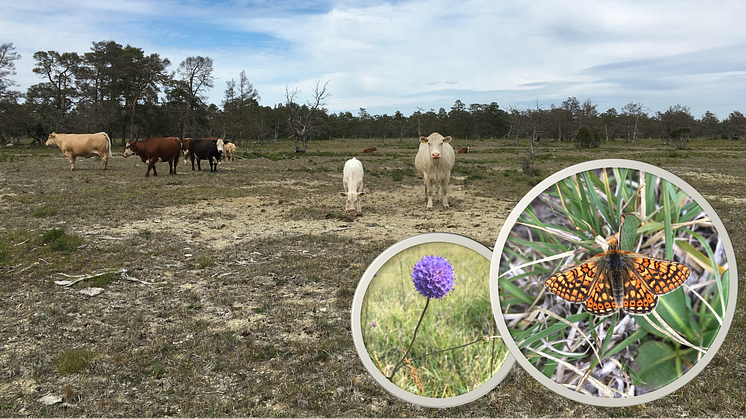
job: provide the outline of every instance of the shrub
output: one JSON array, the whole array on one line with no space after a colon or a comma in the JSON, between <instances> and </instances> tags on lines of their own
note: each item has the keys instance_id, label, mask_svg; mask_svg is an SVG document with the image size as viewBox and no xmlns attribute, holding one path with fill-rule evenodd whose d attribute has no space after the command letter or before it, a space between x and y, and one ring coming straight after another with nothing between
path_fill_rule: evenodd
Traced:
<instances>
[{"instance_id":1,"label":"shrub","mask_svg":"<svg viewBox=\"0 0 746 419\"><path fill-rule=\"evenodd\" d=\"M74 349L76 350L66 351L59 354L55 357L54 362L55 366L60 374L70 374L79 372L87 368L94 357L94 353L84 349Z\"/></svg>"},{"instance_id":2,"label":"shrub","mask_svg":"<svg viewBox=\"0 0 746 419\"><path fill-rule=\"evenodd\" d=\"M597 148L600 146L601 138L601 134L597 131L593 135L587 127L582 126L576 136L576 142L578 147L583 148Z\"/></svg>"}]
</instances>

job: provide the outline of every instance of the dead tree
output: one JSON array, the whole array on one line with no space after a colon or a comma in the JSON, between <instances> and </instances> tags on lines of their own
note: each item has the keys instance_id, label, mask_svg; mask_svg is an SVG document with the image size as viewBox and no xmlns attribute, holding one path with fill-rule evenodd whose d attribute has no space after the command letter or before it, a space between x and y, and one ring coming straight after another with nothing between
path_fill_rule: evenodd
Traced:
<instances>
[{"instance_id":1,"label":"dead tree","mask_svg":"<svg viewBox=\"0 0 746 419\"><path fill-rule=\"evenodd\" d=\"M287 120L290 133L290 139L293 140L295 152L301 153L306 151L308 142L311 136L319 134L323 127L323 121L322 117L325 112L323 101L330 95L327 92L328 81L322 86L320 86L320 81L317 81L313 100L304 105L297 104L295 100L299 92L298 88L291 90L286 86L286 102Z\"/></svg>"}]
</instances>

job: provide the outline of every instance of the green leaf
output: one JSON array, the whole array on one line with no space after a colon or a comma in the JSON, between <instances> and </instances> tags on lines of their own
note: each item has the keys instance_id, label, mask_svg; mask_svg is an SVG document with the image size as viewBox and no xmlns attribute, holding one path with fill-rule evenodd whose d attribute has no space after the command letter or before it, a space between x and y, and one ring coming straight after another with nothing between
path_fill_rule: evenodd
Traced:
<instances>
[{"instance_id":1,"label":"green leaf","mask_svg":"<svg viewBox=\"0 0 746 419\"><path fill-rule=\"evenodd\" d=\"M623 250L631 250L634 245L636 240L637 230L640 225L640 220L636 216L632 215L626 215L625 219L620 232L619 248Z\"/></svg>"},{"instance_id":2,"label":"green leaf","mask_svg":"<svg viewBox=\"0 0 746 419\"><path fill-rule=\"evenodd\" d=\"M676 354L674 348L661 342L655 341L648 341L640 346L638 355L633 362L631 367L638 377L633 381L635 385L647 391L652 391L668 385L679 377L679 375L676 370Z\"/></svg>"}]
</instances>

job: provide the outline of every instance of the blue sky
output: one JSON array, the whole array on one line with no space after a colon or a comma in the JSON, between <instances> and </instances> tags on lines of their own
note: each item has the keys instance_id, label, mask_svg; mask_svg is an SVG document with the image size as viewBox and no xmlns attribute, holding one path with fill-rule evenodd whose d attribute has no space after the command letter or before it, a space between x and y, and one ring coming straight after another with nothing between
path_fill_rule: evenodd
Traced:
<instances>
[{"instance_id":1,"label":"blue sky","mask_svg":"<svg viewBox=\"0 0 746 419\"><path fill-rule=\"evenodd\" d=\"M194 1L150 0L105 2L97 0L41 1L0 0L0 43L12 42L23 58L15 63L21 91L42 80L32 72L34 52L41 50L86 53L94 42L109 40L142 48L147 54L157 53L173 62L168 70L174 71L185 57L201 55L214 59L215 86L208 92L210 101L220 105L227 82L244 70L261 97L262 106L284 102L286 87L300 89L300 101L310 100L315 82L329 80L327 106L331 112L367 110L371 114L391 114L400 109L406 116L418 109L449 109L457 99L467 104L497 102L503 109L558 105L572 95L582 101L591 98L600 112L641 101L651 114L677 104L688 106L696 118L709 110L724 120L733 110L746 111L746 2L691 0L636 1L479 1L475 0L389 1L328 0L324 1Z\"/></svg>"}]
</instances>

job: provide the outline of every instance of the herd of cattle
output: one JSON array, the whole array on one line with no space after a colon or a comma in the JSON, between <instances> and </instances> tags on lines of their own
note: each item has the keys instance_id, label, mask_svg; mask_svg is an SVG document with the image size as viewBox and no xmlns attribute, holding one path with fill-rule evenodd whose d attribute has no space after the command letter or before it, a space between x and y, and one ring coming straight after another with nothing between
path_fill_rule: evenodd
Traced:
<instances>
[{"instance_id":1,"label":"herd of cattle","mask_svg":"<svg viewBox=\"0 0 746 419\"><path fill-rule=\"evenodd\" d=\"M228 160L235 160L236 146L232 143L225 143L221 138L208 138L198 139L171 137L165 138L150 138L145 140L128 142L121 155L125 158L137 154L147 166L146 177L153 171L153 175L157 176L155 165L158 161L169 162L169 174L176 174L176 166L182 153L186 162L190 157L193 171L196 158L198 170L201 170L200 162L204 159L209 161L211 172L216 171L224 152ZM427 211L433 208L433 198L437 195L445 208L449 208L447 197L447 189L456 154L450 144L451 136L444 137L436 132L427 137L421 136L418 152L415 158L415 169L424 180ZM46 143L47 146L57 145L70 163L73 171L76 157L91 157L98 154L103 162L102 170L106 169L108 159L112 157L111 150L111 138L104 132L93 134L50 134ZM364 170L361 162L354 157L346 161L343 170L343 178L344 192L340 193L347 199L345 210L349 212L361 211L360 197L364 196L363 187ZM364 149L362 153L370 153L376 151L376 147ZM469 147L458 149L457 153L469 153Z\"/></svg>"}]
</instances>

